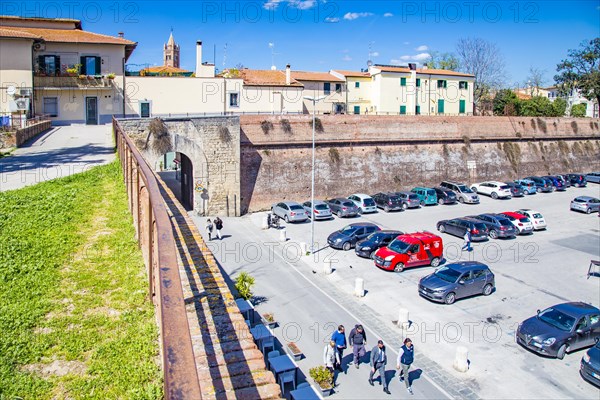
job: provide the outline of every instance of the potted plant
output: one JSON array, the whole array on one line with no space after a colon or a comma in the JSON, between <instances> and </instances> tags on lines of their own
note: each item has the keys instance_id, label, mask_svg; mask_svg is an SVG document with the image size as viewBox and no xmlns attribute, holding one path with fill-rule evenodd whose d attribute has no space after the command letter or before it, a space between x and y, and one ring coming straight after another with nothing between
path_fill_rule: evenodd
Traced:
<instances>
[{"instance_id":1,"label":"potted plant","mask_svg":"<svg viewBox=\"0 0 600 400\"><path fill-rule=\"evenodd\" d=\"M108 73L106 77L107 77L107 79L111 80L115 79L115 75L116 77L115 73L111 73L113 72L109 73Z\"/></svg>"},{"instance_id":2,"label":"potted plant","mask_svg":"<svg viewBox=\"0 0 600 400\"><path fill-rule=\"evenodd\" d=\"M324 366L312 367L309 371L309 374L314 381L316 382L320 389L323 397L326 397L330 395L333 388L333 373L328 369Z\"/></svg>"},{"instance_id":3,"label":"potted plant","mask_svg":"<svg viewBox=\"0 0 600 400\"><path fill-rule=\"evenodd\" d=\"M287 343L287 349L289 354L293 357L295 361L300 361L302 358L303 354L295 342L291 342Z\"/></svg>"},{"instance_id":4,"label":"potted plant","mask_svg":"<svg viewBox=\"0 0 600 400\"><path fill-rule=\"evenodd\" d=\"M253 295L252 291L252 287L255 283L255 279L251 275L244 271L243 271L235 278L235 288L237 291L239 296L245 300L250 300Z\"/></svg>"},{"instance_id":5,"label":"potted plant","mask_svg":"<svg viewBox=\"0 0 600 400\"><path fill-rule=\"evenodd\" d=\"M67 74L70 76L76 76L78 75L80 70L81 64L76 64L66 69Z\"/></svg>"},{"instance_id":6,"label":"potted plant","mask_svg":"<svg viewBox=\"0 0 600 400\"><path fill-rule=\"evenodd\" d=\"M272 313L264 313L261 318L264 325L266 325L270 328L274 328L277 324L276 319L275 321L274 314Z\"/></svg>"}]
</instances>

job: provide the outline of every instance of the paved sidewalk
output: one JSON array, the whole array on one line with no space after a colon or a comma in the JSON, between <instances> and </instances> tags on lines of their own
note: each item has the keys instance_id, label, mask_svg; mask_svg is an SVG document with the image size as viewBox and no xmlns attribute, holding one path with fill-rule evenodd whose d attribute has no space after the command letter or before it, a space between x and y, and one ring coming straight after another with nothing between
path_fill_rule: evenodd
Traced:
<instances>
[{"instance_id":1,"label":"paved sidewalk","mask_svg":"<svg viewBox=\"0 0 600 400\"><path fill-rule=\"evenodd\" d=\"M92 167L108 163L115 159L112 135L112 124L95 126L83 125L75 125L54 127L47 132L29 142L23 147L16 149L11 156L0 159L0 191L14 190L41 182L82 172Z\"/></svg>"}]
</instances>

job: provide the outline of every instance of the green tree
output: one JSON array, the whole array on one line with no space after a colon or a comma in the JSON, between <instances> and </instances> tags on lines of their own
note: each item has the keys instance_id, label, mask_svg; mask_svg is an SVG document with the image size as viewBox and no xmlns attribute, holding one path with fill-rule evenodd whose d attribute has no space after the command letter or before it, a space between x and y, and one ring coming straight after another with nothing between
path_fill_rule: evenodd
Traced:
<instances>
[{"instance_id":1,"label":"green tree","mask_svg":"<svg viewBox=\"0 0 600 400\"><path fill-rule=\"evenodd\" d=\"M582 96L590 100L595 99L600 105L600 38L596 38L589 41L582 42L579 49L572 49L567 52L568 58L561 61L557 66L558 73L554 78L561 92L565 95L573 89L579 90Z\"/></svg>"},{"instance_id":2,"label":"green tree","mask_svg":"<svg viewBox=\"0 0 600 400\"><path fill-rule=\"evenodd\" d=\"M459 61L455 54L447 52L443 53L435 51L430 53L429 59L425 63L429 68L436 69L451 70L455 71L459 69Z\"/></svg>"},{"instance_id":3,"label":"green tree","mask_svg":"<svg viewBox=\"0 0 600 400\"><path fill-rule=\"evenodd\" d=\"M530 99L522 101L520 108L520 115L523 116L537 117L546 116L553 116L553 105L547 97L535 96Z\"/></svg>"},{"instance_id":4,"label":"green tree","mask_svg":"<svg viewBox=\"0 0 600 400\"><path fill-rule=\"evenodd\" d=\"M253 294L251 289L255 282L254 278L246 272L243 271L236 277L235 282L235 287L239 294L242 299L248 300L252 298Z\"/></svg>"},{"instance_id":5,"label":"green tree","mask_svg":"<svg viewBox=\"0 0 600 400\"><path fill-rule=\"evenodd\" d=\"M571 117L576 117L580 118L586 116L586 110L587 106L586 103L579 103L581 104L576 104L571 107L570 114Z\"/></svg>"},{"instance_id":6,"label":"green tree","mask_svg":"<svg viewBox=\"0 0 600 400\"><path fill-rule=\"evenodd\" d=\"M552 104L552 116L555 117L564 117L566 113L567 103L565 99L561 98L557 98Z\"/></svg>"},{"instance_id":7,"label":"green tree","mask_svg":"<svg viewBox=\"0 0 600 400\"><path fill-rule=\"evenodd\" d=\"M518 115L519 105L519 100L515 92L509 89L503 89L498 91L496 95L493 100L493 109L494 115L513 115L511 116Z\"/></svg>"}]
</instances>

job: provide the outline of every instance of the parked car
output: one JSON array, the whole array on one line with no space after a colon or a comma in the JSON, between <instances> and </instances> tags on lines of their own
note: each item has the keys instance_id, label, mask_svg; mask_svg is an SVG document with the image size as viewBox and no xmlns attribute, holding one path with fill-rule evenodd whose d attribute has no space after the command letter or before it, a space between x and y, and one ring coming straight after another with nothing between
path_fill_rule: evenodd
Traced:
<instances>
[{"instance_id":1,"label":"parked car","mask_svg":"<svg viewBox=\"0 0 600 400\"><path fill-rule=\"evenodd\" d=\"M571 186L576 187L586 187L587 185L587 181L585 176L581 174L567 174L567 177L570 182Z\"/></svg>"},{"instance_id":2,"label":"parked car","mask_svg":"<svg viewBox=\"0 0 600 400\"><path fill-rule=\"evenodd\" d=\"M600 342L597 337L596 344L586 352L582 358L580 365L580 375L587 381L591 383L600 388Z\"/></svg>"},{"instance_id":3,"label":"parked car","mask_svg":"<svg viewBox=\"0 0 600 400\"><path fill-rule=\"evenodd\" d=\"M600 310L594 306L581 302L570 302L555 305L542 311L538 310L537 315L530 318L519 324L516 335L517 342L528 349L541 355L563 359L566 353L590 346L595 343L595 338L600 337Z\"/></svg>"},{"instance_id":4,"label":"parked car","mask_svg":"<svg viewBox=\"0 0 600 400\"><path fill-rule=\"evenodd\" d=\"M455 193L451 190L446 188L438 187L434 187L433 189L435 190L438 201L438 204L442 205L445 204L454 204L457 202L457 198Z\"/></svg>"},{"instance_id":5,"label":"parked car","mask_svg":"<svg viewBox=\"0 0 600 400\"><path fill-rule=\"evenodd\" d=\"M534 182L536 187L537 193L547 192L551 192L554 191L554 186L549 181L545 179L540 177L531 176L524 178Z\"/></svg>"},{"instance_id":6,"label":"parked car","mask_svg":"<svg viewBox=\"0 0 600 400\"><path fill-rule=\"evenodd\" d=\"M368 213L373 213L377 212L377 207L372 197L366 194L353 194L347 197L357 206L359 214Z\"/></svg>"},{"instance_id":7,"label":"parked car","mask_svg":"<svg viewBox=\"0 0 600 400\"><path fill-rule=\"evenodd\" d=\"M406 268L429 265L437 268L443 256L443 243L441 237L428 232L419 232L401 235L392 241L388 246L380 248L376 253L374 259L375 265L379 268L390 271L401 272Z\"/></svg>"},{"instance_id":8,"label":"parked car","mask_svg":"<svg viewBox=\"0 0 600 400\"><path fill-rule=\"evenodd\" d=\"M482 214L475 216L471 216L468 218L473 218L482 221L486 225L488 229L488 233L489 237L493 239L502 238L510 238L514 237L518 234L517 230L508 218L495 214Z\"/></svg>"},{"instance_id":9,"label":"parked car","mask_svg":"<svg viewBox=\"0 0 600 400\"><path fill-rule=\"evenodd\" d=\"M378 193L372 196L375 203L378 208L382 208L386 212L398 210L403 210L402 203L399 196L394 193Z\"/></svg>"},{"instance_id":10,"label":"parked car","mask_svg":"<svg viewBox=\"0 0 600 400\"><path fill-rule=\"evenodd\" d=\"M527 179L519 179L514 181L514 183L520 185L523 189L524 193L529 195L536 194L537 192L537 188L534 181Z\"/></svg>"},{"instance_id":11,"label":"parked car","mask_svg":"<svg viewBox=\"0 0 600 400\"><path fill-rule=\"evenodd\" d=\"M434 189L422 187L416 187L412 189L411 188L411 192L416 194L420 201L420 206L431 205L436 205L438 200L437 197L436 192Z\"/></svg>"},{"instance_id":12,"label":"parked car","mask_svg":"<svg viewBox=\"0 0 600 400\"><path fill-rule=\"evenodd\" d=\"M448 181L442 181L440 186L451 190L455 193L459 202L462 203L478 204L480 201L479 196L470 189L467 185L460 183Z\"/></svg>"},{"instance_id":13,"label":"parked car","mask_svg":"<svg viewBox=\"0 0 600 400\"><path fill-rule=\"evenodd\" d=\"M303 207L303 206L296 202L290 202L282 202L274 204L271 208L271 212L281 218L283 218L286 223L293 222L302 222L307 220L308 216Z\"/></svg>"},{"instance_id":14,"label":"parked car","mask_svg":"<svg viewBox=\"0 0 600 400\"><path fill-rule=\"evenodd\" d=\"M326 202L319 200L315 200L314 205L314 209L312 209L310 200L303 203L303 207L309 218L311 218L314 214L314 220L330 219L334 217L329 207Z\"/></svg>"},{"instance_id":15,"label":"parked car","mask_svg":"<svg viewBox=\"0 0 600 400\"><path fill-rule=\"evenodd\" d=\"M554 187L556 191L564 191L566 190L566 186L564 184L561 179L560 180L557 176L549 175L547 176L543 176L543 178L548 180L551 182Z\"/></svg>"},{"instance_id":16,"label":"parked car","mask_svg":"<svg viewBox=\"0 0 600 400\"><path fill-rule=\"evenodd\" d=\"M462 238L464 237L467 229L471 229L471 241L483 241L488 239L488 228L483 222L467 218L456 218L449 220L442 220L437 223L437 228L440 233L447 233Z\"/></svg>"},{"instance_id":17,"label":"parked car","mask_svg":"<svg viewBox=\"0 0 600 400\"><path fill-rule=\"evenodd\" d=\"M600 212L600 199L588 196L579 196L572 200L570 204L570 210L580 211L585 212L589 214L593 212Z\"/></svg>"},{"instance_id":18,"label":"parked car","mask_svg":"<svg viewBox=\"0 0 600 400\"><path fill-rule=\"evenodd\" d=\"M513 212L504 212L500 214L509 219L521 235L533 233L534 226L531 220L525 215Z\"/></svg>"},{"instance_id":19,"label":"parked car","mask_svg":"<svg viewBox=\"0 0 600 400\"><path fill-rule=\"evenodd\" d=\"M514 212L527 216L531 220L533 224L534 230L543 230L547 229L547 224L542 214L535 210L529 209L520 209Z\"/></svg>"},{"instance_id":20,"label":"parked car","mask_svg":"<svg viewBox=\"0 0 600 400\"><path fill-rule=\"evenodd\" d=\"M440 267L433 273L422 278L419 283L418 291L420 295L433 301L442 302L449 305L454 303L456 299L458 299L482 294L487 296L493 293L495 286L495 277L487 265L474 261L464 261L445 265Z\"/></svg>"},{"instance_id":21,"label":"parked car","mask_svg":"<svg viewBox=\"0 0 600 400\"><path fill-rule=\"evenodd\" d=\"M571 187L571 183L566 174L562 174L564 175L556 175L556 176L561 182L565 188L567 188Z\"/></svg>"},{"instance_id":22,"label":"parked car","mask_svg":"<svg viewBox=\"0 0 600 400\"><path fill-rule=\"evenodd\" d=\"M587 174L585 177L587 182L600 183L600 172L594 172Z\"/></svg>"},{"instance_id":23,"label":"parked car","mask_svg":"<svg viewBox=\"0 0 600 400\"><path fill-rule=\"evenodd\" d=\"M365 238L374 232L381 230L377 225L366 222L361 222L359 223L353 223L348 225L341 229L330 234L327 240L329 246L335 249L342 249L346 251L354 247L358 241Z\"/></svg>"},{"instance_id":24,"label":"parked car","mask_svg":"<svg viewBox=\"0 0 600 400\"><path fill-rule=\"evenodd\" d=\"M412 208L419 208L420 206L420 199L415 193L402 191L401 192L397 192L395 193L400 199L402 203L402 207L403 209Z\"/></svg>"},{"instance_id":25,"label":"parked car","mask_svg":"<svg viewBox=\"0 0 600 400\"><path fill-rule=\"evenodd\" d=\"M335 198L326 201L331 210L333 214L337 215L339 218L346 217L354 217L358 215L358 209L353 202L346 198Z\"/></svg>"},{"instance_id":26,"label":"parked car","mask_svg":"<svg viewBox=\"0 0 600 400\"><path fill-rule=\"evenodd\" d=\"M470 189L479 194L484 194L489 196L494 199L503 198L510 198L512 197L510 189L505 183L497 181L489 181L473 184Z\"/></svg>"},{"instance_id":27,"label":"parked car","mask_svg":"<svg viewBox=\"0 0 600 400\"><path fill-rule=\"evenodd\" d=\"M403 232L394 230L380 230L382 231L377 231L371 234L367 237L357 242L355 246L355 252L358 256L363 257L374 259L375 254L378 249L387 245L398 236L403 234Z\"/></svg>"},{"instance_id":28,"label":"parked car","mask_svg":"<svg viewBox=\"0 0 600 400\"><path fill-rule=\"evenodd\" d=\"M524 188L521 185L514 182L505 182L507 186L509 186L512 197L523 197L525 194Z\"/></svg>"}]
</instances>

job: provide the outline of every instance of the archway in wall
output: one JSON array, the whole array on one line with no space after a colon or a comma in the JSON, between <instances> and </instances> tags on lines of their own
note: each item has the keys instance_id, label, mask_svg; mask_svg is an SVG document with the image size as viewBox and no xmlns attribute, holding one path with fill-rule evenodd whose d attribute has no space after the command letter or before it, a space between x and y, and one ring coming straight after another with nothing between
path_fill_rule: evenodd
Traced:
<instances>
[{"instance_id":1,"label":"archway in wall","mask_svg":"<svg viewBox=\"0 0 600 400\"><path fill-rule=\"evenodd\" d=\"M169 152L158 158L155 165L155 169L160 177L171 190L187 211L194 210L194 171L193 164L189 157L185 154L180 152Z\"/></svg>"}]
</instances>

